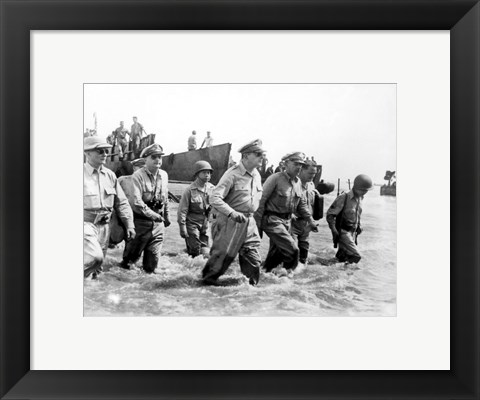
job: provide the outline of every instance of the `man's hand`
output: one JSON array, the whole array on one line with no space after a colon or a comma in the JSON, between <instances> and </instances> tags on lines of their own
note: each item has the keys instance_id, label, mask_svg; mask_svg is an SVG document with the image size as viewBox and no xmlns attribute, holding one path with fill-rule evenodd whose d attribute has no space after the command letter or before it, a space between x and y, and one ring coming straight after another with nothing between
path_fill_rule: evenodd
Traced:
<instances>
[{"instance_id":1,"label":"man's hand","mask_svg":"<svg viewBox=\"0 0 480 400\"><path fill-rule=\"evenodd\" d=\"M334 227L332 227L331 230L332 234L332 238L334 243L338 242L339 236L339 234L336 228Z\"/></svg>"},{"instance_id":2,"label":"man's hand","mask_svg":"<svg viewBox=\"0 0 480 400\"><path fill-rule=\"evenodd\" d=\"M247 222L247 218L241 213L234 211L229 215L229 218L233 219L234 221L239 223L243 223Z\"/></svg>"},{"instance_id":3,"label":"man's hand","mask_svg":"<svg viewBox=\"0 0 480 400\"><path fill-rule=\"evenodd\" d=\"M312 232L318 232L318 227L316 223L312 222L310 224L310 228Z\"/></svg>"},{"instance_id":4,"label":"man's hand","mask_svg":"<svg viewBox=\"0 0 480 400\"><path fill-rule=\"evenodd\" d=\"M127 241L134 239L136 235L136 233L135 229L131 228L127 229Z\"/></svg>"},{"instance_id":5,"label":"man's hand","mask_svg":"<svg viewBox=\"0 0 480 400\"><path fill-rule=\"evenodd\" d=\"M185 226L180 226L180 236L185 239L189 237L188 233Z\"/></svg>"}]
</instances>

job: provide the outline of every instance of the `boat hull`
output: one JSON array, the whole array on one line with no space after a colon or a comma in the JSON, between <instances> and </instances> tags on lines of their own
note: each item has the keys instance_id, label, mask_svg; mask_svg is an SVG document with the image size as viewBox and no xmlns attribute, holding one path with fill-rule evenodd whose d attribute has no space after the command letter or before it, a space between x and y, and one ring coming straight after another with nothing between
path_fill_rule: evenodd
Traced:
<instances>
[{"instance_id":1,"label":"boat hull","mask_svg":"<svg viewBox=\"0 0 480 400\"><path fill-rule=\"evenodd\" d=\"M380 195L389 196L396 196L396 186L390 186L384 185L380 187Z\"/></svg>"},{"instance_id":2,"label":"boat hull","mask_svg":"<svg viewBox=\"0 0 480 400\"><path fill-rule=\"evenodd\" d=\"M228 168L231 144L229 143L213 146L208 148L167 155L163 156L163 162L161 168L167 172L170 180L175 181L184 181L186 182L194 180L194 163L200 160L209 162L213 169L212 177L210 182L215 185Z\"/></svg>"}]
</instances>

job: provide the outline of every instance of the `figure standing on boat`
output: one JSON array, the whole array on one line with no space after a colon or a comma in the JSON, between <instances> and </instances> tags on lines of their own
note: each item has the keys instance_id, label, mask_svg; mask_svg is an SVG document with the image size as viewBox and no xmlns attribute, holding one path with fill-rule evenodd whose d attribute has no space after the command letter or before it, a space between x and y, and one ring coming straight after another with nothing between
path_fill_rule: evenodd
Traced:
<instances>
[{"instance_id":1,"label":"figure standing on boat","mask_svg":"<svg viewBox=\"0 0 480 400\"><path fill-rule=\"evenodd\" d=\"M141 146L141 139L145 133L146 136L146 133L144 127L138 122L138 118L135 116L133 116L133 122L134 122L131 127L131 139L133 143L133 148L132 149L134 154L134 158L138 158L140 156Z\"/></svg>"}]
</instances>

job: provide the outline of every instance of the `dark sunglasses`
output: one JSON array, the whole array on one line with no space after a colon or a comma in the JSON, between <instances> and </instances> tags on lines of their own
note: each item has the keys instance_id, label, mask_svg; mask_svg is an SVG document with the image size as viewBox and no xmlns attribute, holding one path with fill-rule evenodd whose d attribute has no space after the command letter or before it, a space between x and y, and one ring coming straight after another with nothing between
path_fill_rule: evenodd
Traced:
<instances>
[{"instance_id":1,"label":"dark sunglasses","mask_svg":"<svg viewBox=\"0 0 480 400\"><path fill-rule=\"evenodd\" d=\"M109 150L105 148L101 148L99 149L95 149L96 152L101 155L104 154L109 154Z\"/></svg>"},{"instance_id":2,"label":"dark sunglasses","mask_svg":"<svg viewBox=\"0 0 480 400\"><path fill-rule=\"evenodd\" d=\"M265 153L263 152L254 152L253 155L254 153L256 157L261 157L265 155Z\"/></svg>"},{"instance_id":3,"label":"dark sunglasses","mask_svg":"<svg viewBox=\"0 0 480 400\"><path fill-rule=\"evenodd\" d=\"M155 154L150 156L153 160L160 159L163 157L159 154Z\"/></svg>"}]
</instances>

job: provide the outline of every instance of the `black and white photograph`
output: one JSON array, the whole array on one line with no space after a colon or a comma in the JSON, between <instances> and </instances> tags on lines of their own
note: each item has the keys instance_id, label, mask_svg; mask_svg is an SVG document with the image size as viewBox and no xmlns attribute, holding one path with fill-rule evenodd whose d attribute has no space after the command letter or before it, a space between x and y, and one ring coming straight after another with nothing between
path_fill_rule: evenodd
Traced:
<instances>
[{"instance_id":1,"label":"black and white photograph","mask_svg":"<svg viewBox=\"0 0 480 400\"><path fill-rule=\"evenodd\" d=\"M85 317L161 317L165 316L242 317L395 317L397 313L397 85L393 82L383 83L242 83L84 83L83 88L83 281L83 313Z\"/></svg>"}]
</instances>

